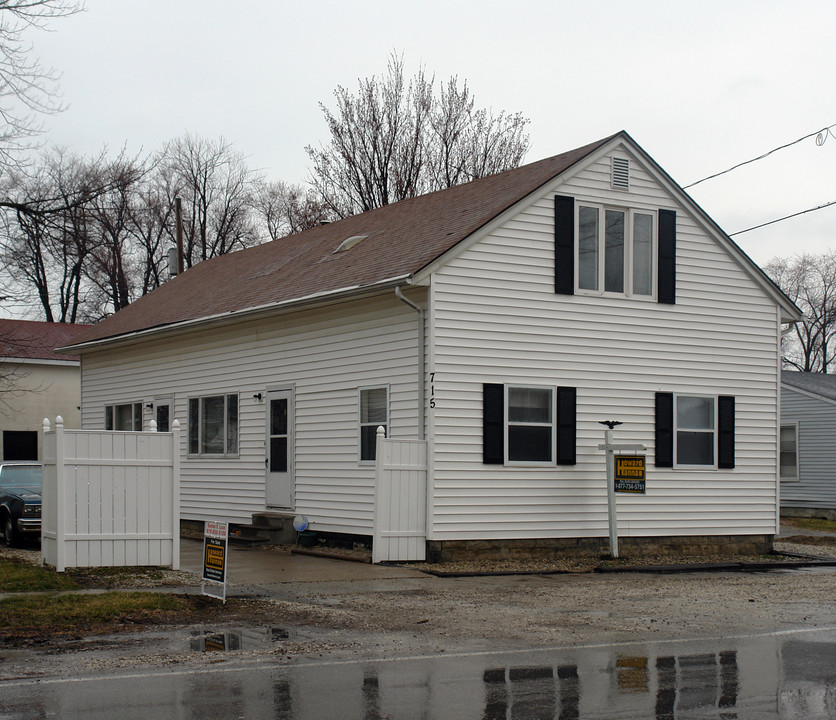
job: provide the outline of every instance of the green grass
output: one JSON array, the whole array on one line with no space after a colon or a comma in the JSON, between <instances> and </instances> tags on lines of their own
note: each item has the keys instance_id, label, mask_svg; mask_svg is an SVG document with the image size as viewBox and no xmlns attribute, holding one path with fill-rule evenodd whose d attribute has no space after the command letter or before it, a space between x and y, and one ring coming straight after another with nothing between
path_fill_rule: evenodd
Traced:
<instances>
[{"instance_id":1,"label":"green grass","mask_svg":"<svg viewBox=\"0 0 836 720\"><path fill-rule=\"evenodd\" d=\"M791 518L782 518L781 523L785 525L812 530L826 531L836 533L836 521L821 519L823 518L807 518L793 517Z\"/></svg>"},{"instance_id":2,"label":"green grass","mask_svg":"<svg viewBox=\"0 0 836 720\"><path fill-rule=\"evenodd\" d=\"M75 589L79 587L78 583L69 576L59 574L51 570L42 567L0 558L0 592L8 593L13 592L36 592Z\"/></svg>"},{"instance_id":3,"label":"green grass","mask_svg":"<svg viewBox=\"0 0 836 720\"><path fill-rule=\"evenodd\" d=\"M193 611L193 604L183 597L169 594L145 592L106 592L94 594L51 594L16 596L0 600L0 627L10 630L21 629L62 630L104 625L115 622L126 623L162 622Z\"/></svg>"}]
</instances>

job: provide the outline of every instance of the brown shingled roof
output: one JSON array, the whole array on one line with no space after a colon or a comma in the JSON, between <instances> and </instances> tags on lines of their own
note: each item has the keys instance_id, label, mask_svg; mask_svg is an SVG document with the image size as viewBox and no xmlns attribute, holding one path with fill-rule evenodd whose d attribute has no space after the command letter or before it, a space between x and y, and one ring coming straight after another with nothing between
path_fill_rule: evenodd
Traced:
<instances>
[{"instance_id":1,"label":"brown shingled roof","mask_svg":"<svg viewBox=\"0 0 836 720\"><path fill-rule=\"evenodd\" d=\"M55 348L69 345L83 331L92 327L90 325L5 319L0 319L0 357L33 360L51 360L64 361L77 360L77 357L54 353Z\"/></svg>"},{"instance_id":2,"label":"brown shingled roof","mask_svg":"<svg viewBox=\"0 0 836 720\"><path fill-rule=\"evenodd\" d=\"M507 209L618 135L617 134L574 150L475 181L375 209L295 235L204 261L79 335L72 344L82 344L182 322L248 310L348 288L369 285L416 273ZM360 235L368 236L345 252L333 253L347 238Z\"/></svg>"}]
</instances>

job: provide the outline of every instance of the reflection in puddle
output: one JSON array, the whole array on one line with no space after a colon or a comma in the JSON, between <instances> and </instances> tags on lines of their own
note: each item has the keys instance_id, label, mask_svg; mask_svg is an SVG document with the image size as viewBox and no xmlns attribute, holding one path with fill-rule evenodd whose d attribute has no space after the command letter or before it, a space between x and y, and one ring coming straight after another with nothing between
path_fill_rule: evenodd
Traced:
<instances>
[{"instance_id":1,"label":"reflection in puddle","mask_svg":"<svg viewBox=\"0 0 836 720\"><path fill-rule=\"evenodd\" d=\"M191 631L189 642L190 651L207 652L262 649L268 647L273 643L297 638L297 629L292 627L267 626L267 627L224 630L211 630Z\"/></svg>"}]
</instances>

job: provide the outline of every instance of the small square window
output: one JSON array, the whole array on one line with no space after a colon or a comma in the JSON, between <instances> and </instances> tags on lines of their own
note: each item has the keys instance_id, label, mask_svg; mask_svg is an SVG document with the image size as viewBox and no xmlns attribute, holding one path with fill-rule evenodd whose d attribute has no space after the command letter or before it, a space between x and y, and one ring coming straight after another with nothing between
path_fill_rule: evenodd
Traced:
<instances>
[{"instance_id":1,"label":"small square window","mask_svg":"<svg viewBox=\"0 0 836 720\"><path fill-rule=\"evenodd\" d=\"M227 456L238 455L238 394L228 394L188 399L188 451L190 455Z\"/></svg>"}]
</instances>

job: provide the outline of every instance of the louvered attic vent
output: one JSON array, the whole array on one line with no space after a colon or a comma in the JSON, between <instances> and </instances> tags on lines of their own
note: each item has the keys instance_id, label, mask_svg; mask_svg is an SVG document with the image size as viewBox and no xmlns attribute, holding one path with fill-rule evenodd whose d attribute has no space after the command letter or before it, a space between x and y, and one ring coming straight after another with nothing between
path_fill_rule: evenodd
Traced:
<instances>
[{"instance_id":1,"label":"louvered attic vent","mask_svg":"<svg viewBox=\"0 0 836 720\"><path fill-rule=\"evenodd\" d=\"M612 169L611 186L615 189L629 189L629 159L624 158L612 157Z\"/></svg>"},{"instance_id":2,"label":"louvered attic vent","mask_svg":"<svg viewBox=\"0 0 836 720\"><path fill-rule=\"evenodd\" d=\"M356 235L348 238L341 243L334 252L335 253L345 252L362 241L368 237L368 235Z\"/></svg>"}]
</instances>

